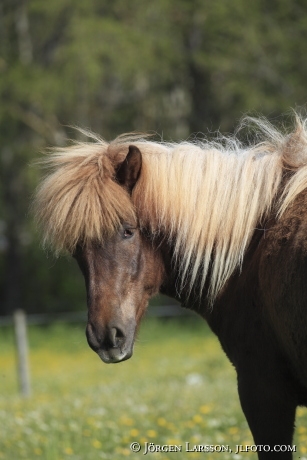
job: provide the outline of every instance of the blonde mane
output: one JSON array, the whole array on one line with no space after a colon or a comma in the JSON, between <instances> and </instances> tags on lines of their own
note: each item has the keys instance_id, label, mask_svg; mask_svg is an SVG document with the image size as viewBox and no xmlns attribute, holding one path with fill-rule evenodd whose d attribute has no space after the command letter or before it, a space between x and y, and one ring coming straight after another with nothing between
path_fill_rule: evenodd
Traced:
<instances>
[{"instance_id":1,"label":"blonde mane","mask_svg":"<svg viewBox=\"0 0 307 460\"><path fill-rule=\"evenodd\" d=\"M241 266L245 252L256 228L272 213L278 219L299 193L307 187L307 135L304 121L297 117L296 130L291 134L283 136L264 120L255 121L260 131L265 134L265 140L245 148L237 139L231 138L213 142L157 143L135 137L123 136L109 144L95 136L94 143L79 143L53 154L46 162L52 170L38 190L36 201L37 216L43 228L46 241L51 241L58 250L65 248L72 252L77 242L92 239L102 239L112 234L121 222L138 219L140 227L149 229L153 235L162 234L173 244L183 283L187 282L190 290L200 275L200 292L204 286L210 269L208 297L212 302L235 270ZM142 170L131 197L114 181L116 167L124 158L130 144L136 145L142 153Z\"/></svg>"},{"instance_id":2,"label":"blonde mane","mask_svg":"<svg viewBox=\"0 0 307 460\"><path fill-rule=\"evenodd\" d=\"M102 241L112 235L119 226L121 221L127 221L135 225L137 221L134 207L127 192L114 181L115 169L117 163L125 158L113 151L111 157L108 152L109 144L91 133L87 132L87 136L91 137L96 142L78 142L69 147L52 150L50 155L38 162L43 168L47 170L47 174L37 189L33 204L34 213L37 221L42 230L44 245L51 245L58 253L64 250L73 253L77 244L84 244L89 240Z\"/></svg>"}]
</instances>

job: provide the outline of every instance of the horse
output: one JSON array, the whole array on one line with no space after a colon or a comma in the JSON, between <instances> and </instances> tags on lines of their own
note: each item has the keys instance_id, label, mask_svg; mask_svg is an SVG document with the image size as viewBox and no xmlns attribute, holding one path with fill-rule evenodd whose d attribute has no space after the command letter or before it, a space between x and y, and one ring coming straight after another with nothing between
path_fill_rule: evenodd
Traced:
<instances>
[{"instance_id":1,"label":"horse","mask_svg":"<svg viewBox=\"0 0 307 460\"><path fill-rule=\"evenodd\" d=\"M256 126L254 140L244 144L235 136L218 138L212 141L198 140L169 143L134 134L122 135L109 143L93 133L85 133L90 139L55 150L42 161L47 172L37 189L34 201L36 219L42 231L44 244L52 246L57 254L66 251L75 258L84 276L87 294L88 318L86 333L88 344L105 363L118 363L131 357L138 328L150 297L160 292L176 299L185 307L195 311L206 320L236 370L239 399L257 447L259 459L278 458L291 459L296 407L307 405L307 139L306 120L295 115L295 128L286 135L264 119L246 121L245 126Z\"/></svg>"}]
</instances>

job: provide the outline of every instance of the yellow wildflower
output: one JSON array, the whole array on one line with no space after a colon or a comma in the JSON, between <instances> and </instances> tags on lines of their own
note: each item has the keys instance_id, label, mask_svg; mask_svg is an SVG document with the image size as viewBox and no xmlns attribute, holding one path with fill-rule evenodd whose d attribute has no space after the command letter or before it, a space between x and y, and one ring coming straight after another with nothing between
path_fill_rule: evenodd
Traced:
<instances>
[{"instance_id":1,"label":"yellow wildflower","mask_svg":"<svg viewBox=\"0 0 307 460\"><path fill-rule=\"evenodd\" d=\"M139 435L139 430L135 428L134 428L130 430L130 436L135 437Z\"/></svg>"},{"instance_id":2,"label":"yellow wildflower","mask_svg":"<svg viewBox=\"0 0 307 460\"><path fill-rule=\"evenodd\" d=\"M159 417L157 420L157 424L160 426L166 426L167 422L163 417Z\"/></svg>"},{"instance_id":3,"label":"yellow wildflower","mask_svg":"<svg viewBox=\"0 0 307 460\"><path fill-rule=\"evenodd\" d=\"M203 405L200 407L200 411L202 414L206 414L210 412L211 410L211 406L207 405Z\"/></svg>"},{"instance_id":4,"label":"yellow wildflower","mask_svg":"<svg viewBox=\"0 0 307 460\"><path fill-rule=\"evenodd\" d=\"M133 419L130 418L126 416L122 416L119 421L121 421L119 422L123 425L129 426L132 426L134 423Z\"/></svg>"},{"instance_id":5,"label":"yellow wildflower","mask_svg":"<svg viewBox=\"0 0 307 460\"><path fill-rule=\"evenodd\" d=\"M197 414L193 416L193 421L196 423L201 423L203 419L202 416L201 416L198 414Z\"/></svg>"},{"instance_id":6,"label":"yellow wildflower","mask_svg":"<svg viewBox=\"0 0 307 460\"><path fill-rule=\"evenodd\" d=\"M95 439L92 441L92 446L97 449L100 449L102 446L102 444L99 440Z\"/></svg>"},{"instance_id":7,"label":"yellow wildflower","mask_svg":"<svg viewBox=\"0 0 307 460\"><path fill-rule=\"evenodd\" d=\"M230 427L228 430L229 434L233 435L237 434L239 430L238 431L238 427L234 426L235 427Z\"/></svg>"}]
</instances>

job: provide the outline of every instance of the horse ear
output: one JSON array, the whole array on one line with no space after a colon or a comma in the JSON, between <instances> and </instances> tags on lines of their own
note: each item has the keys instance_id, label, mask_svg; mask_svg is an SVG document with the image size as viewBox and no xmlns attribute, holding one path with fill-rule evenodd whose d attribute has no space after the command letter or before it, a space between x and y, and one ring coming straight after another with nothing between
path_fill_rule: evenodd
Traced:
<instances>
[{"instance_id":1,"label":"horse ear","mask_svg":"<svg viewBox=\"0 0 307 460\"><path fill-rule=\"evenodd\" d=\"M118 167L116 173L116 178L119 183L123 186L131 193L138 179L141 170L142 162L142 156L140 150L136 146L130 145L128 153L125 159Z\"/></svg>"}]
</instances>

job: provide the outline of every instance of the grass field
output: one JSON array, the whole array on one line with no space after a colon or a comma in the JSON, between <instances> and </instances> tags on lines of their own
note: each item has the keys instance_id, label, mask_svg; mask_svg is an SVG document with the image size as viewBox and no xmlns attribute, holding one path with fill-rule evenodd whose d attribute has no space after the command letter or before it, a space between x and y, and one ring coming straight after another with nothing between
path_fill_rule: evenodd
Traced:
<instances>
[{"instance_id":1,"label":"grass field","mask_svg":"<svg viewBox=\"0 0 307 460\"><path fill-rule=\"evenodd\" d=\"M18 396L14 355L14 341L12 329L0 329L0 459L11 460L27 459L62 460L96 460L100 459L145 458L144 449L147 442L156 445L182 446L182 452L155 452L146 454L155 459L191 459L204 457L208 459L255 458L255 454L245 453L237 454L226 452L216 453L186 452L186 441L191 449L196 445L206 445L229 446L234 452L237 444L253 444L252 438L240 408L237 394L235 373L220 348L218 341L207 329L205 323L198 319L164 320L146 319L143 324L133 357L124 363L113 365L106 365L88 348L84 333L84 326L55 325L43 328L29 327L32 396L26 400ZM299 408L297 420L296 453L295 458L307 459L307 411ZM130 446L132 442L138 442L142 448L139 453L132 452Z\"/></svg>"}]
</instances>

